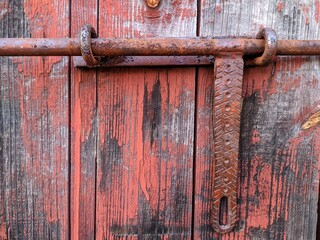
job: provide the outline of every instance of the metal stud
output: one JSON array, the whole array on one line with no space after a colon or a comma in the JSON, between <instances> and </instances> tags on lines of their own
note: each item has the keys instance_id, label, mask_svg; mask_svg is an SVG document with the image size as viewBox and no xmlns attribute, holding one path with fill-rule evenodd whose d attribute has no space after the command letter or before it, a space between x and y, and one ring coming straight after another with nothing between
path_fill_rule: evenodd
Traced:
<instances>
[{"instance_id":1,"label":"metal stud","mask_svg":"<svg viewBox=\"0 0 320 240\"><path fill-rule=\"evenodd\" d=\"M147 4L150 8L154 8L158 7L158 6L160 2L160 0L146 0Z\"/></svg>"}]
</instances>

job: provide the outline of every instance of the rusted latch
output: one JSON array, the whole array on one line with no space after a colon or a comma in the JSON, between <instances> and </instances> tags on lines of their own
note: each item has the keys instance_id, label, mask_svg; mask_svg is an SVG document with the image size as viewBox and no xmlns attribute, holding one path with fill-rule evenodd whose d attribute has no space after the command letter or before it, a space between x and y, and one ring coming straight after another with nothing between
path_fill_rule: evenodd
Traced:
<instances>
[{"instance_id":1,"label":"rusted latch","mask_svg":"<svg viewBox=\"0 0 320 240\"><path fill-rule=\"evenodd\" d=\"M239 139L240 129L240 121L242 101L242 88L244 61L243 60L243 51L237 50L232 52L228 51L220 51L216 56L214 63L214 107L213 111L214 115L214 152L215 162L214 169L213 200L213 209L211 217L213 229L220 233L225 233L231 231L235 226L237 219L237 190ZM276 53L277 45L277 40L275 32L267 28L260 31L256 38L264 38L265 42L264 51L261 57L255 58L246 62L247 65L263 65L268 63L272 60ZM96 36L94 29L90 26L86 26L82 29L81 36L81 50L83 58L87 66L92 67L98 64L99 60L93 56L91 45L91 38Z\"/></svg>"},{"instance_id":2,"label":"rusted latch","mask_svg":"<svg viewBox=\"0 0 320 240\"><path fill-rule=\"evenodd\" d=\"M214 65L214 105L213 109L214 123L213 133L214 137L214 145L213 186L211 222L215 232L224 233L232 231L238 219L237 207L238 165L239 140L241 116L243 70L244 66L254 66L267 64L273 60L275 55L320 55L320 40L311 41L301 40L277 40L275 32L271 29L266 28L259 32L256 39L235 39L185 38L160 38L140 39L98 38L93 26L87 25L81 29L80 39L75 38L65 39L0 39L0 56L16 56L20 55L29 56L83 56L74 58L74 65L78 67L107 67L124 66L195 65ZM153 6L159 3L159 1L148 1Z\"/></svg>"},{"instance_id":3,"label":"rusted latch","mask_svg":"<svg viewBox=\"0 0 320 240\"><path fill-rule=\"evenodd\" d=\"M231 231L235 226L237 219L237 190L239 141L242 99L242 88L244 61L242 52L228 53L221 52L215 59L214 68L214 107L213 111L214 115L214 150L215 164L214 168L213 203L213 209L211 217L213 228L220 233L225 233ZM271 29L264 29L256 36L265 38L265 50L262 56L246 62L246 65L263 65L271 62L276 53L277 39L275 32Z\"/></svg>"}]
</instances>

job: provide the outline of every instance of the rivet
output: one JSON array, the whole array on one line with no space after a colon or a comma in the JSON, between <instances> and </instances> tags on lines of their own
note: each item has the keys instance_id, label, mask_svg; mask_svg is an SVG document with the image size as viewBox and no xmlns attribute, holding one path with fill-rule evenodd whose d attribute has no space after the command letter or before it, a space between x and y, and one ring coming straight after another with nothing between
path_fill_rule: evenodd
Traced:
<instances>
[{"instance_id":1,"label":"rivet","mask_svg":"<svg viewBox=\"0 0 320 240\"><path fill-rule=\"evenodd\" d=\"M224 180L224 182L228 182L229 181L228 177L225 177Z\"/></svg>"},{"instance_id":2,"label":"rivet","mask_svg":"<svg viewBox=\"0 0 320 240\"><path fill-rule=\"evenodd\" d=\"M226 164L230 163L229 162L229 159L225 159L224 162Z\"/></svg>"},{"instance_id":3,"label":"rivet","mask_svg":"<svg viewBox=\"0 0 320 240\"><path fill-rule=\"evenodd\" d=\"M228 188L224 188L223 192L224 191L226 194L228 192Z\"/></svg>"},{"instance_id":4,"label":"rivet","mask_svg":"<svg viewBox=\"0 0 320 240\"><path fill-rule=\"evenodd\" d=\"M150 8L154 8L158 7L158 6L160 2L160 0L146 0L147 4Z\"/></svg>"}]
</instances>

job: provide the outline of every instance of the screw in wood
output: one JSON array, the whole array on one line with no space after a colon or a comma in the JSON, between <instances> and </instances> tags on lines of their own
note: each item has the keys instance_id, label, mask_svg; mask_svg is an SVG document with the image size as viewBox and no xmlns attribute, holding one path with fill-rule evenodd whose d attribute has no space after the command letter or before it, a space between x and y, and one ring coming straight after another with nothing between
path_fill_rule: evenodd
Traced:
<instances>
[{"instance_id":1,"label":"screw in wood","mask_svg":"<svg viewBox=\"0 0 320 240\"><path fill-rule=\"evenodd\" d=\"M147 4L150 8L154 8L158 7L158 6L160 2L160 0L146 0Z\"/></svg>"}]
</instances>

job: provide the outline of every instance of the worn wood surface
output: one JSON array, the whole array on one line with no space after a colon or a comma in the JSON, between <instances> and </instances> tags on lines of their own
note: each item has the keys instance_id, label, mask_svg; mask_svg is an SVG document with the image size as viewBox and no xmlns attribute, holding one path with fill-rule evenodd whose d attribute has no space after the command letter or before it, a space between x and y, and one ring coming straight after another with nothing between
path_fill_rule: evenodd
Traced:
<instances>
[{"instance_id":1,"label":"worn wood surface","mask_svg":"<svg viewBox=\"0 0 320 240\"><path fill-rule=\"evenodd\" d=\"M133 68L119 69L100 70L98 74L98 104L97 178L96 239L190 239L192 226L193 141L194 135L195 79L195 68ZM107 37L119 37L196 36L197 1L188 0L186 1L162 1L158 9L148 9L144 1L108 1L100 2L99 14L99 35Z\"/></svg>"},{"instance_id":2,"label":"worn wood surface","mask_svg":"<svg viewBox=\"0 0 320 240\"><path fill-rule=\"evenodd\" d=\"M212 142L213 136L212 128L216 125L212 120L213 95L212 90L212 70L207 68L199 70L197 109L197 141L195 185L195 239L315 239L316 234L318 187L319 183L318 169L319 155L319 127L316 125L304 131L301 126L312 115L320 110L319 80L319 57L278 57L276 64L261 68L251 68L245 70L243 92L244 100L242 113L241 138L240 150L239 201L240 220L236 232L221 236L213 232L210 223L210 211L212 207L212 192L211 185L213 174L210 167L214 163L213 148L208 142ZM254 37L261 27L272 27L281 39L319 39L319 1L245 1L240 2L231 1L201 0L201 13L200 36L243 36Z\"/></svg>"},{"instance_id":3,"label":"worn wood surface","mask_svg":"<svg viewBox=\"0 0 320 240\"><path fill-rule=\"evenodd\" d=\"M27 58L18 57L14 58L1 58L0 69L0 113L1 119L0 146L1 152L0 161L1 187L0 207L0 220L1 229L8 232L0 235L13 239L68 239L69 224L68 213L69 207L68 200L69 196L68 173L69 169L68 154L69 149L68 130L68 58L62 57L43 57ZM0 37L56 37L61 38L69 36L69 11L68 1L35 1L5 0L0 2Z\"/></svg>"},{"instance_id":4,"label":"worn wood surface","mask_svg":"<svg viewBox=\"0 0 320 240\"><path fill-rule=\"evenodd\" d=\"M316 239L316 231L319 179L320 135L317 115L320 111L319 57L278 57L276 64L260 68L247 68L244 73L242 118L239 160L240 167L238 196L240 220L234 232L223 236L215 234L210 223L214 177L212 169L214 161L213 129L216 125L213 119L213 68L134 68L92 70L74 69L67 57L0 58L0 239L234 239ZM281 39L319 39L320 4L318 0L280 1L246 0L241 2L208 0L162 1L157 9L148 8L144 0L101 1L97 0L48 1L0 0L0 37L77 37L81 26L86 23L93 24L101 37L232 36L254 37L261 27L273 27Z\"/></svg>"},{"instance_id":5,"label":"worn wood surface","mask_svg":"<svg viewBox=\"0 0 320 240\"><path fill-rule=\"evenodd\" d=\"M97 122L96 113L97 97L96 95L97 91L96 86L97 70L89 70L79 69L71 65L71 130L71 177L70 181L71 187L70 210L71 224L70 223L71 239L86 239L90 240L95 238L95 230L96 180L96 155ZM82 1L72 1L71 8L71 37L78 37L82 26L89 23L97 30L97 26L98 0L84 0Z\"/></svg>"}]
</instances>

